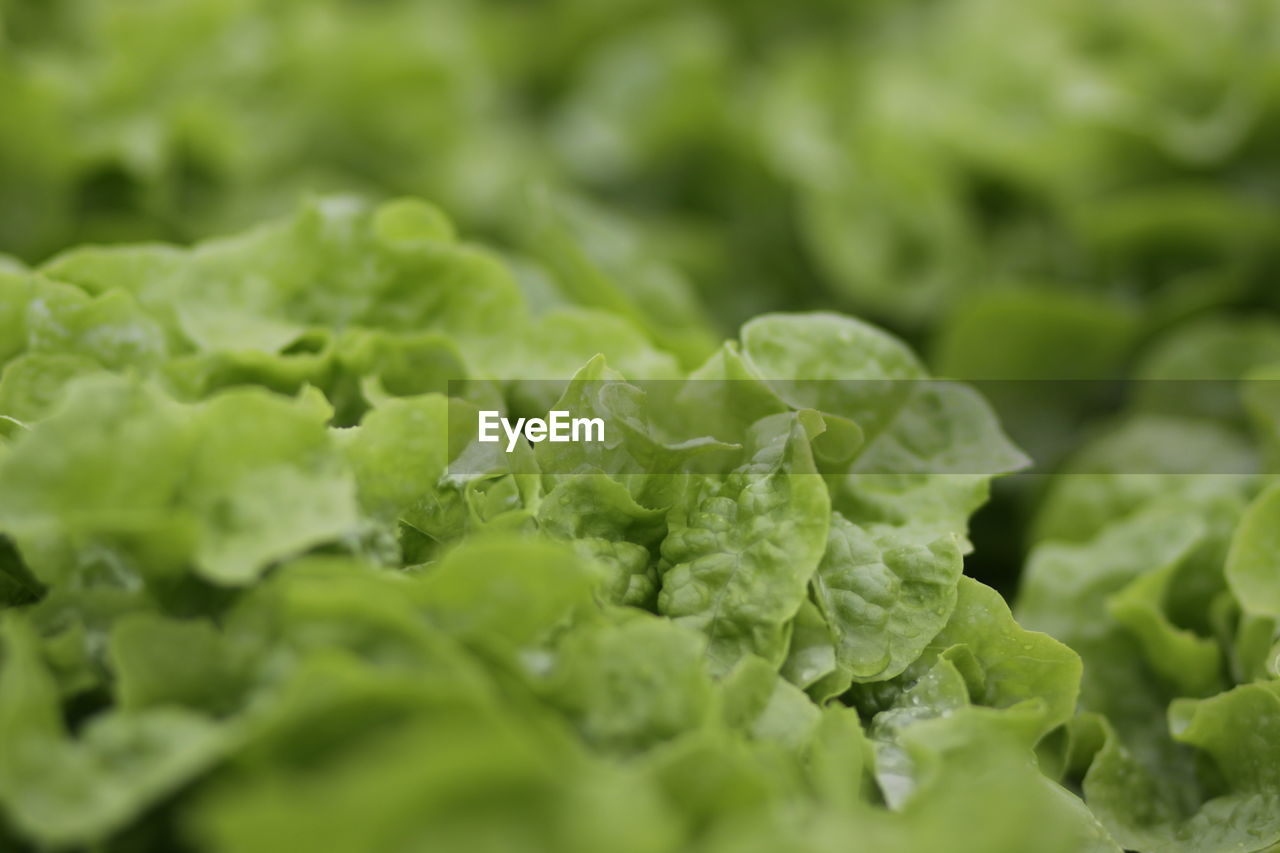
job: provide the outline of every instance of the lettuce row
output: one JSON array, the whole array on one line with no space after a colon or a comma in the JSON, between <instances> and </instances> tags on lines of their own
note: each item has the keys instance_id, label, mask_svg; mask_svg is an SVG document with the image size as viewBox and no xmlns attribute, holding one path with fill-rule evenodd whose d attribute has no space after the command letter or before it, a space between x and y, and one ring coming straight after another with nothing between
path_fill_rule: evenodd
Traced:
<instances>
[{"instance_id":1,"label":"lettuce row","mask_svg":"<svg viewBox=\"0 0 1280 853\"><path fill-rule=\"evenodd\" d=\"M369 10L338 1L192 0L170 7L123 7L108 0L68 0L56 6L9 0L0 5L0 93L16 132L0 142L0 245L32 262L73 244L106 240L195 239L280 212L305 190L441 198L470 227L532 243L567 270L589 257L628 274L628 288L598 291L600 301L623 301L679 338L696 302L684 277L653 257L674 258L726 326L767 310L838 303L931 338L946 374L986 377L985 364L1012 371L1038 354L1053 368L1060 345L1109 371L1146 334L1208 307L1267 302L1278 210L1259 188L1273 185L1280 75L1273 46L1280 20L1270 0L1244 0L1224 8L1195 2L956 0L943 7L905 0L854 5L823 0L796 8L760 2L634 2L598 8L575 0L552 0L537 11L475 0L423 4L391 0ZM529 186L551 187L552 227L529 211ZM571 219L587 251L567 251L553 238L562 215ZM1021 336L1009 329L1025 322L1049 334Z\"/></svg>"},{"instance_id":2,"label":"lettuce row","mask_svg":"<svg viewBox=\"0 0 1280 853\"><path fill-rule=\"evenodd\" d=\"M950 845L983 803L1000 798L1000 818L970 837L972 850L1116 849L1078 801L1039 770L1032 748L1061 738L1080 679L1078 658L1062 644L1018 627L997 594L962 576L968 515L983 501L991 475L1023 464L982 400L968 390L932 383L906 346L864 323L830 314L760 316L694 368L633 316L597 306L534 307L536 294L498 256L459 240L435 208L406 200L371 209L342 200L319 200L289 219L185 250L156 246L79 249L5 278L0 475L0 838L15 845L270 851L285 843L354 851L406 847L551 850L834 849L853 834L900 851ZM480 404L548 405L547 386L575 409L609 411L628 431L617 445L523 445L509 456L465 437ZM672 444L637 380L656 376L733 389L752 405L722 407L727 437ZM977 461L979 473L947 473L953 460ZM876 379L871 383L792 383L796 379Z\"/></svg>"},{"instance_id":3,"label":"lettuce row","mask_svg":"<svg viewBox=\"0 0 1280 853\"><path fill-rule=\"evenodd\" d=\"M1009 365L1018 350L1004 347L1010 321L1043 322L1054 305L1064 322L1048 324L1057 334L1108 337L1116 344L1208 307L1268 296L1269 243L1278 223L1276 205L1259 200L1252 188L1275 168L1265 155L1280 102L1275 54L1268 48L1280 24L1274 5L1262 0L1212 10L1191 0L1113 4L1095 0L1022 4L1008 0L960 0L942 5L891 3L857 27L833 28L780 55L763 86L773 120L761 124L774 161L801 190L800 226L829 283L878 316L964 338L946 345L950 357ZM1224 57L1211 71L1199 63L1202 49ZM1026 349L1042 352L1054 342L1027 337ZM979 327L997 340L971 335Z\"/></svg>"}]
</instances>

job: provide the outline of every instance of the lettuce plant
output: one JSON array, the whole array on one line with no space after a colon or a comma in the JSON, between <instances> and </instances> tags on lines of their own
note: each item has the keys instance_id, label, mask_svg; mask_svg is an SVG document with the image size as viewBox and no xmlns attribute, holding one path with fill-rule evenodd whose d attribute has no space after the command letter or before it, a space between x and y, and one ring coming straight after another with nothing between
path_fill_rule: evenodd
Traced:
<instances>
[{"instance_id":1,"label":"lettuce plant","mask_svg":"<svg viewBox=\"0 0 1280 853\"><path fill-rule=\"evenodd\" d=\"M997 593L962 575L969 515L985 500L990 477L1024 464L982 399L965 387L931 381L909 348L879 329L837 314L761 315L690 368L686 341L665 336L629 309L547 304L545 285L564 273L463 242L436 208L407 199L378 207L329 198L251 232L182 249L156 245L72 249L39 268L5 273L0 411L0 834L8 848L271 851L287 845L329 850L839 850L858 838L878 850L1117 850L1079 799L1043 772L1033 750L1051 751L1075 711L1081 658L1061 642L1019 627ZM524 444L513 454L474 441L465 428L482 407L550 405L626 428L604 444ZM713 415L701 440L674 442L662 424L695 412ZM662 409L651 381L679 384Z\"/></svg>"},{"instance_id":2,"label":"lettuce plant","mask_svg":"<svg viewBox=\"0 0 1280 853\"><path fill-rule=\"evenodd\" d=\"M1278 493L1270 478L1259 475L1259 454L1273 453L1277 410L1271 368L1280 352L1280 328L1258 320L1213 321L1180 331L1156 347L1139 372L1146 377L1130 411L1117 425L1080 451L1049 489L1033 528L1034 541L1015 611L1023 625L1047 632L1076 649L1085 664L1079 710L1059 748L1064 772L1080 780L1088 806L1127 849L1165 851L1268 850L1280 841L1275 801L1280 794L1275 733L1280 725L1280 598ZM1215 381L1186 381L1197 373Z\"/></svg>"}]
</instances>

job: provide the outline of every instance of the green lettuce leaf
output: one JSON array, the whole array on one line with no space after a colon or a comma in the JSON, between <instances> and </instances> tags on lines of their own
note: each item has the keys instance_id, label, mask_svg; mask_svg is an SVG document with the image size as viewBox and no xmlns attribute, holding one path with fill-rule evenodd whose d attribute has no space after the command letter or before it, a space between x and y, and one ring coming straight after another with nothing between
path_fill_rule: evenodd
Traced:
<instances>
[{"instance_id":1,"label":"green lettuce leaf","mask_svg":"<svg viewBox=\"0 0 1280 853\"><path fill-rule=\"evenodd\" d=\"M726 477L690 478L685 495L668 516L669 533L662 544L661 587L658 600L659 612L703 632L709 638L708 654L715 672L724 673L749 652L780 666L785 657L790 623L804 600L806 587L824 551L830 510L826 488L814 468L809 443L813 420L800 415L778 415L762 419L753 428L744 451L745 463Z\"/></svg>"}]
</instances>

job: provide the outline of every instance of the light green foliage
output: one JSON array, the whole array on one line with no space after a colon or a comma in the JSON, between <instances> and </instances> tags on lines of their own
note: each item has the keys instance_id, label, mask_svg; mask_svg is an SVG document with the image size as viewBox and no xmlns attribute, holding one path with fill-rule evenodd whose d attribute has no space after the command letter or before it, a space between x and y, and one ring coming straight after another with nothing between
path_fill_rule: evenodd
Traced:
<instances>
[{"instance_id":1,"label":"light green foliage","mask_svg":"<svg viewBox=\"0 0 1280 853\"><path fill-rule=\"evenodd\" d=\"M813 466L804 416L778 415L760 420L753 428L744 452L747 461L724 478L694 478L668 519L669 533L662 546L660 613L705 632L709 639L709 655L718 673L726 671L750 652L779 665L786 654L789 624L804 599L806 587L821 557L826 540L829 497Z\"/></svg>"},{"instance_id":2,"label":"light green foliage","mask_svg":"<svg viewBox=\"0 0 1280 853\"><path fill-rule=\"evenodd\" d=\"M896 675L910 663L944 624L955 602L955 585L962 567L962 557L955 539L941 539L928 546L902 544L882 538L835 513L832 518L829 542L813 581L814 597L837 636L837 660L850 677L858 680Z\"/></svg>"},{"instance_id":3,"label":"light green foliage","mask_svg":"<svg viewBox=\"0 0 1280 853\"><path fill-rule=\"evenodd\" d=\"M323 198L252 232L183 249L87 248L2 279L6 330L0 504L0 837L20 845L271 850L300 845L333 850L678 851L789 837L818 850L845 831L906 852L963 823L960 787L999 793L1016 777L1026 826L983 837L997 850L1021 853L1040 824L1047 839L1094 837L1078 801L1032 767L1032 748L1067 717L1079 676L1074 655L1052 640L1017 629L993 591L961 577L969 518L992 477L1023 463L980 395L958 385L934 382L904 344L872 326L834 314L762 315L717 349L654 333L645 315L611 297L541 310L496 255L462 241L435 207L404 200L377 207ZM481 409L544 411L552 406L606 419L609 439L601 444L483 444L474 430ZM976 784L959 782L977 764L989 768Z\"/></svg>"},{"instance_id":4,"label":"light green foliage","mask_svg":"<svg viewBox=\"0 0 1280 853\"><path fill-rule=\"evenodd\" d=\"M351 533L357 521L353 489L333 457L324 423L329 407L307 394L292 401L254 389L233 390L197 405L176 404L151 387L105 375L72 387L65 404L22 441L3 461L3 480L9 485L0 504L0 525L15 539L37 577L47 583L85 583L87 578L124 588L181 573L188 561L197 574L221 584L249 583L272 561Z\"/></svg>"},{"instance_id":5,"label":"light green foliage","mask_svg":"<svg viewBox=\"0 0 1280 853\"><path fill-rule=\"evenodd\" d=\"M563 711L588 742L608 750L639 751L712 723L713 684L705 664L705 640L695 632L684 630L667 621L636 613L617 624L601 625L569 634L557 645L544 688L551 703ZM776 674L769 669L769 679L777 680Z\"/></svg>"},{"instance_id":6,"label":"light green foliage","mask_svg":"<svg viewBox=\"0 0 1280 853\"><path fill-rule=\"evenodd\" d=\"M122 828L140 811L210 767L222 754L235 729L218 726L204 716L178 708L106 713L92 721L74 740L64 731L54 682L41 658L39 642L30 625L17 614L6 614L3 623L4 667L0 681L0 714L4 762L0 777L0 795L17 827L30 836L54 844L86 843Z\"/></svg>"},{"instance_id":7,"label":"light green foliage","mask_svg":"<svg viewBox=\"0 0 1280 853\"><path fill-rule=\"evenodd\" d=\"M689 366L714 344L701 319L708 312L730 326L765 311L822 304L846 306L941 340L942 369L1048 365L1056 376L1067 360L1107 373L1153 330L1207 308L1268 300L1278 210L1263 188L1276 180L1269 152L1279 107L1273 42L1280 21L1270 0L1244 0L1224 9L1197 2L950 0L941 7L915 2L768 4L625 2L606 6L554 0L538 11L477 0L385 0L374 10L337 1L189 0L178 5L122 7L108 0L8 1L0 9L4 52L0 88L13 131L0 144L0 247L33 263L71 245L146 239L196 239L282 212L304 191L353 191L384 197L413 194L442 199L464 225L516 241L558 273L542 304L579 303L627 318ZM387 239L447 243L455 232L440 216L406 208L386 214ZM209 313L210 329L230 319Z\"/></svg>"},{"instance_id":8,"label":"light green foliage","mask_svg":"<svg viewBox=\"0 0 1280 853\"><path fill-rule=\"evenodd\" d=\"M1116 850L1258 853L1280 848L1276 686L1280 681L1280 486L1280 328L1274 320L1280 223L1280 5L1274 0L539 0L183 0L0 0L0 850L129 853L309 850L620 853L1037 852ZM474 435L480 410L538 417L552 406L609 421L604 443L488 445ZM1000 482L986 511L992 478L1028 466L1043 475Z\"/></svg>"},{"instance_id":9,"label":"light green foliage","mask_svg":"<svg viewBox=\"0 0 1280 853\"><path fill-rule=\"evenodd\" d=\"M1179 743L1195 749L1212 764L1198 774L1188 765L1171 764L1153 771L1136 762L1113 735L1097 757L1085 780L1085 793L1095 812L1129 845L1158 851L1267 850L1280 841L1280 824L1274 809L1277 791L1275 737L1280 721L1280 698L1274 683L1244 685L1206 700L1179 699L1169 709L1172 737ZM1184 773L1187 778L1172 780L1152 773Z\"/></svg>"},{"instance_id":10,"label":"light green foliage","mask_svg":"<svg viewBox=\"0 0 1280 853\"><path fill-rule=\"evenodd\" d=\"M1280 617L1280 488L1272 487L1259 497L1244 516L1236 533L1226 565L1226 579L1246 612L1272 617Z\"/></svg>"},{"instance_id":11,"label":"light green foliage","mask_svg":"<svg viewBox=\"0 0 1280 853\"><path fill-rule=\"evenodd\" d=\"M1085 668L1075 732L1102 728L1068 759L1068 774L1080 777L1087 805L1124 847L1146 851L1264 851L1280 841L1275 805L1280 793L1273 746L1280 713L1276 698L1277 564L1276 487L1260 476L1237 394L1242 390L1265 440L1265 419L1257 417L1265 386L1233 381L1274 360L1280 340L1267 322L1219 322L1188 327L1155 348L1141 374L1156 381L1139 387L1133 413L1078 454L1066 470L1078 470L1052 484L1035 527L1038 536L1023 577L1016 612L1025 625L1048 632L1080 653Z\"/></svg>"},{"instance_id":12,"label":"light green foliage","mask_svg":"<svg viewBox=\"0 0 1280 853\"><path fill-rule=\"evenodd\" d=\"M1276 9L1264 0L1212 10L1198 3L1012 2L1008 0L957 0L942 5L887 3L858 23L828 31L783 54L766 88L770 120L761 123L773 157L805 194L799 218L808 243L830 282L866 309L918 327L943 329L944 348L953 364L994 365L1003 377L1029 357L1071 353L1072 361L1110 371L1141 329L1129 318L1158 324L1266 288L1266 235L1275 231L1276 210L1227 177L1237 168L1272 170L1261 163L1259 147L1276 108L1274 54L1266 47L1277 31ZM1194 57L1205 48L1231 58L1207 73ZM1042 306L1063 305L1061 317L1046 323ZM1135 319L1127 307L1137 296L1147 316ZM1014 302L1027 325L1010 327Z\"/></svg>"}]
</instances>

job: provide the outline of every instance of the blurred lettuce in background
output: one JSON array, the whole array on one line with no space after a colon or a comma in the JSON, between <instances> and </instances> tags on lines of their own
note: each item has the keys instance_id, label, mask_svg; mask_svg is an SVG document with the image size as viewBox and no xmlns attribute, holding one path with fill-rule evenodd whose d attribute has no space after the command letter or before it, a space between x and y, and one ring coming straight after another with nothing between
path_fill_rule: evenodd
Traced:
<instances>
[{"instance_id":1,"label":"blurred lettuce in background","mask_svg":"<svg viewBox=\"0 0 1280 853\"><path fill-rule=\"evenodd\" d=\"M824 305L857 309L924 342L946 372L986 376L1086 356L1085 373L1118 369L1136 340L1189 314L1219 305L1267 302L1278 225L1276 146L1280 144L1280 14L1269 0L1143 2L971 0L796 4L454 0L430 3L258 0L116 3L105 0L4 0L1 78L6 132L0 135L0 248L31 261L85 240L191 239L284 213L306 191L335 190L437 198L469 228L512 243L532 240L529 188L541 186L605 207L629 238L685 275L725 330L764 310ZM1002 328L1052 324L1047 312L1066 315L1061 333L1009 341ZM1043 293L1047 309L1017 293Z\"/></svg>"}]
</instances>

